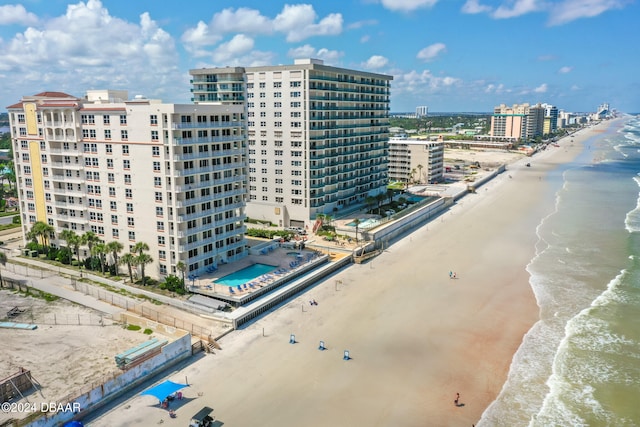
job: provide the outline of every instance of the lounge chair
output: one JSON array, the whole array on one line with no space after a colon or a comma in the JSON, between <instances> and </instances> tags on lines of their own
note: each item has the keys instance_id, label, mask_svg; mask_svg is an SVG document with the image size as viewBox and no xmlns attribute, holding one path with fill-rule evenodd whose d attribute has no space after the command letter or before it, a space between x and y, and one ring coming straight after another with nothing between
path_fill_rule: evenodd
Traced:
<instances>
[{"instance_id":1,"label":"lounge chair","mask_svg":"<svg viewBox=\"0 0 640 427\"><path fill-rule=\"evenodd\" d=\"M229 290L230 294L235 294L235 292L231 286L230 285Z\"/></svg>"},{"instance_id":2,"label":"lounge chair","mask_svg":"<svg viewBox=\"0 0 640 427\"><path fill-rule=\"evenodd\" d=\"M247 290L248 288L246 282L243 286L244 290Z\"/></svg>"},{"instance_id":3,"label":"lounge chair","mask_svg":"<svg viewBox=\"0 0 640 427\"><path fill-rule=\"evenodd\" d=\"M253 282L251 282L250 284L249 282L249 286L251 289L255 289L255 286Z\"/></svg>"},{"instance_id":4,"label":"lounge chair","mask_svg":"<svg viewBox=\"0 0 640 427\"><path fill-rule=\"evenodd\" d=\"M241 285L237 285L237 290L241 292L242 292L242 288Z\"/></svg>"}]
</instances>

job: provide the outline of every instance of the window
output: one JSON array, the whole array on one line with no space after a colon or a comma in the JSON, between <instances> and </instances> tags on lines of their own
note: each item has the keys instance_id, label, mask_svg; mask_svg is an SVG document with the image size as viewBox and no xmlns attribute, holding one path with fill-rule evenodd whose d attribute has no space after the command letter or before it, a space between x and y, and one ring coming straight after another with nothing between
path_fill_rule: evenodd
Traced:
<instances>
[{"instance_id":1,"label":"window","mask_svg":"<svg viewBox=\"0 0 640 427\"><path fill-rule=\"evenodd\" d=\"M135 239L135 233L134 231L130 231L129 230L128 235L129 240L134 241Z\"/></svg>"},{"instance_id":2,"label":"window","mask_svg":"<svg viewBox=\"0 0 640 427\"><path fill-rule=\"evenodd\" d=\"M127 217L127 223L129 227L134 227L135 225L135 223L134 218L130 217Z\"/></svg>"},{"instance_id":3,"label":"window","mask_svg":"<svg viewBox=\"0 0 640 427\"><path fill-rule=\"evenodd\" d=\"M95 116L93 115L83 115L85 114L81 115L81 122L84 124L95 124Z\"/></svg>"},{"instance_id":4,"label":"window","mask_svg":"<svg viewBox=\"0 0 640 427\"><path fill-rule=\"evenodd\" d=\"M119 230L117 229L112 229L112 237L117 239L118 237L119 239Z\"/></svg>"},{"instance_id":5,"label":"window","mask_svg":"<svg viewBox=\"0 0 640 427\"><path fill-rule=\"evenodd\" d=\"M128 198L132 198L132 189L128 188L126 189L125 190L125 197Z\"/></svg>"},{"instance_id":6,"label":"window","mask_svg":"<svg viewBox=\"0 0 640 427\"><path fill-rule=\"evenodd\" d=\"M156 187L160 187L161 185L161 177L154 177L154 186Z\"/></svg>"},{"instance_id":7,"label":"window","mask_svg":"<svg viewBox=\"0 0 640 427\"><path fill-rule=\"evenodd\" d=\"M114 183L115 181L115 174L113 173L108 173L108 182L110 183Z\"/></svg>"},{"instance_id":8,"label":"window","mask_svg":"<svg viewBox=\"0 0 640 427\"><path fill-rule=\"evenodd\" d=\"M109 196L111 197L115 197L116 195L116 191L115 187L109 187Z\"/></svg>"},{"instance_id":9,"label":"window","mask_svg":"<svg viewBox=\"0 0 640 427\"><path fill-rule=\"evenodd\" d=\"M162 197L162 193L160 192L155 192L155 201L157 202L161 202L163 200Z\"/></svg>"},{"instance_id":10,"label":"window","mask_svg":"<svg viewBox=\"0 0 640 427\"><path fill-rule=\"evenodd\" d=\"M161 232L164 231L164 222L160 221L157 221L157 231Z\"/></svg>"},{"instance_id":11,"label":"window","mask_svg":"<svg viewBox=\"0 0 640 427\"><path fill-rule=\"evenodd\" d=\"M151 133L151 140L154 141L159 141L159 135L157 130L152 130ZM152 148L156 148L158 147L154 147Z\"/></svg>"},{"instance_id":12,"label":"window","mask_svg":"<svg viewBox=\"0 0 640 427\"><path fill-rule=\"evenodd\" d=\"M110 201L110 209L113 210L117 210L117 202L115 201Z\"/></svg>"},{"instance_id":13,"label":"window","mask_svg":"<svg viewBox=\"0 0 640 427\"><path fill-rule=\"evenodd\" d=\"M113 150L113 148L112 144L107 144L106 143L105 148L107 154L112 154Z\"/></svg>"},{"instance_id":14,"label":"window","mask_svg":"<svg viewBox=\"0 0 640 427\"><path fill-rule=\"evenodd\" d=\"M158 236L158 244L162 246L166 245L165 244L165 237L163 236Z\"/></svg>"},{"instance_id":15,"label":"window","mask_svg":"<svg viewBox=\"0 0 640 427\"><path fill-rule=\"evenodd\" d=\"M130 169L130 160L123 160L123 169L128 170Z\"/></svg>"},{"instance_id":16,"label":"window","mask_svg":"<svg viewBox=\"0 0 640 427\"><path fill-rule=\"evenodd\" d=\"M161 162L155 161L153 163L153 168L154 172L159 172L161 170L160 163Z\"/></svg>"},{"instance_id":17,"label":"window","mask_svg":"<svg viewBox=\"0 0 640 427\"><path fill-rule=\"evenodd\" d=\"M159 156L160 154L160 147L158 146L152 146L152 156Z\"/></svg>"},{"instance_id":18,"label":"window","mask_svg":"<svg viewBox=\"0 0 640 427\"><path fill-rule=\"evenodd\" d=\"M107 158L107 167L109 168L113 168L114 166L113 159L111 158Z\"/></svg>"},{"instance_id":19,"label":"window","mask_svg":"<svg viewBox=\"0 0 640 427\"><path fill-rule=\"evenodd\" d=\"M133 213L134 210L133 205L132 203L126 203L126 209L127 213Z\"/></svg>"},{"instance_id":20,"label":"window","mask_svg":"<svg viewBox=\"0 0 640 427\"><path fill-rule=\"evenodd\" d=\"M156 209L156 216L158 216L162 217L163 215L163 207L159 206L157 206Z\"/></svg>"},{"instance_id":21,"label":"window","mask_svg":"<svg viewBox=\"0 0 640 427\"><path fill-rule=\"evenodd\" d=\"M121 115L119 116L120 124L122 125L126 125L127 123L127 116L125 115Z\"/></svg>"},{"instance_id":22,"label":"window","mask_svg":"<svg viewBox=\"0 0 640 427\"><path fill-rule=\"evenodd\" d=\"M290 81L290 87L292 88L296 87L300 87L301 86L301 82L299 81Z\"/></svg>"},{"instance_id":23,"label":"window","mask_svg":"<svg viewBox=\"0 0 640 427\"><path fill-rule=\"evenodd\" d=\"M294 92L290 92L290 97L295 98L296 98L300 97L301 93L302 92L296 91L292 91Z\"/></svg>"},{"instance_id":24,"label":"window","mask_svg":"<svg viewBox=\"0 0 640 427\"><path fill-rule=\"evenodd\" d=\"M166 251L164 250L159 250L158 254L158 258L161 260L165 260L166 258Z\"/></svg>"},{"instance_id":25,"label":"window","mask_svg":"<svg viewBox=\"0 0 640 427\"><path fill-rule=\"evenodd\" d=\"M121 139L124 140L128 140L128 131L126 130L121 130Z\"/></svg>"},{"instance_id":26,"label":"window","mask_svg":"<svg viewBox=\"0 0 640 427\"><path fill-rule=\"evenodd\" d=\"M158 120L157 115L150 115L150 124L152 125L156 125L158 124Z\"/></svg>"},{"instance_id":27,"label":"window","mask_svg":"<svg viewBox=\"0 0 640 427\"><path fill-rule=\"evenodd\" d=\"M124 155L128 155L129 153L129 145L122 145L122 154Z\"/></svg>"},{"instance_id":28,"label":"window","mask_svg":"<svg viewBox=\"0 0 640 427\"><path fill-rule=\"evenodd\" d=\"M104 137L106 140L110 140L111 138L111 130L109 129L105 129L104 132Z\"/></svg>"},{"instance_id":29,"label":"window","mask_svg":"<svg viewBox=\"0 0 640 427\"><path fill-rule=\"evenodd\" d=\"M111 215L111 222L113 225L117 225L118 223L118 216L116 215Z\"/></svg>"},{"instance_id":30,"label":"window","mask_svg":"<svg viewBox=\"0 0 640 427\"><path fill-rule=\"evenodd\" d=\"M109 125L110 123L110 116L108 115L104 115L103 118L103 124L105 125Z\"/></svg>"},{"instance_id":31,"label":"window","mask_svg":"<svg viewBox=\"0 0 640 427\"><path fill-rule=\"evenodd\" d=\"M124 180L125 184L131 184L131 175L127 174L124 175Z\"/></svg>"}]
</instances>

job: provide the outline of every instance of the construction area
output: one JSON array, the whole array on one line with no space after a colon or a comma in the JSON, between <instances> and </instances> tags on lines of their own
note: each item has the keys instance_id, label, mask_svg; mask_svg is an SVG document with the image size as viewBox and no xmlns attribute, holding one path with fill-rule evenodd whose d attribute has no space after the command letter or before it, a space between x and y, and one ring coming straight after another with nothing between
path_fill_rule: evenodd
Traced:
<instances>
[{"instance_id":1,"label":"construction area","mask_svg":"<svg viewBox=\"0 0 640 427\"><path fill-rule=\"evenodd\" d=\"M34 325L35 329L0 327L0 342L4 343L0 355L0 393L3 402L35 403L38 408L42 402L63 402L118 375L121 371L116 364L115 356L150 339L165 340L155 332L145 334L143 330L132 331L125 328L100 312L60 299L49 301L6 289L0 289L0 319L6 322ZM2 412L0 416L0 425L28 414L9 414Z\"/></svg>"}]
</instances>

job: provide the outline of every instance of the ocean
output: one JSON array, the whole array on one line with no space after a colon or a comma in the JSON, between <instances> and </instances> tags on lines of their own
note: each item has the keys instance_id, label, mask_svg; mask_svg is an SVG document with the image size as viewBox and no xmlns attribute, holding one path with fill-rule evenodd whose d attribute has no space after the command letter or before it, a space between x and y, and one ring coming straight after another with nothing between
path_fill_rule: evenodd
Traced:
<instances>
[{"instance_id":1,"label":"ocean","mask_svg":"<svg viewBox=\"0 0 640 427\"><path fill-rule=\"evenodd\" d=\"M512 361L508 378L496 400L487 408L477 426L528 426L532 427L569 426L640 426L640 118L628 116L611 125L606 131L591 137L583 143L583 151L573 162L561 166L560 173L549 175L548 184L555 199L548 204L553 207L537 226L536 254L527 267L531 285L540 309L540 319L525 336ZM574 143L565 139L561 144Z\"/></svg>"}]
</instances>

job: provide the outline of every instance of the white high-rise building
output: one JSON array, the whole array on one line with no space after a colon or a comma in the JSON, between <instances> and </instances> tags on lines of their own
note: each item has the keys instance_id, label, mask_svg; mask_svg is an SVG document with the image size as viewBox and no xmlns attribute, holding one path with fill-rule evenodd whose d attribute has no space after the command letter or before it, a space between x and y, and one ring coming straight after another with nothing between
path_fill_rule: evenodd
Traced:
<instances>
[{"instance_id":1,"label":"white high-rise building","mask_svg":"<svg viewBox=\"0 0 640 427\"><path fill-rule=\"evenodd\" d=\"M444 141L430 141L426 139L418 139L402 137L392 137L389 141L389 177L391 181L408 182L414 182L420 184L428 184L441 182L444 178Z\"/></svg>"},{"instance_id":2,"label":"white high-rise building","mask_svg":"<svg viewBox=\"0 0 640 427\"><path fill-rule=\"evenodd\" d=\"M428 107L426 106L420 106L416 107L416 118L428 117Z\"/></svg>"},{"instance_id":3,"label":"white high-rise building","mask_svg":"<svg viewBox=\"0 0 640 427\"><path fill-rule=\"evenodd\" d=\"M249 200L247 206L247 216L254 219L268 221L281 226L306 226L320 214L336 215L364 202L367 197L386 191L387 181L389 102L391 76L328 66L318 59L295 60L293 65L266 66L262 67L191 69L193 99L195 103L226 102L239 102L243 97L239 84L246 83L246 94L249 158ZM231 81L238 83L234 92Z\"/></svg>"},{"instance_id":4,"label":"white high-rise building","mask_svg":"<svg viewBox=\"0 0 640 427\"><path fill-rule=\"evenodd\" d=\"M36 221L46 222L55 229L54 244L67 246L58 236L64 230L72 230L79 235L91 231L105 242L119 241L128 253L137 242L147 243L153 263L145 267L145 274L155 278L176 273L176 264L182 260L189 274L203 273L222 262L230 262L246 256L244 232L246 185L246 127L244 105L216 105L168 104L138 96L128 101L126 91L89 91L85 99L57 92L48 92L23 97L19 103L8 107L24 233L28 232ZM81 259L89 255L86 247L81 249Z\"/></svg>"}]
</instances>

